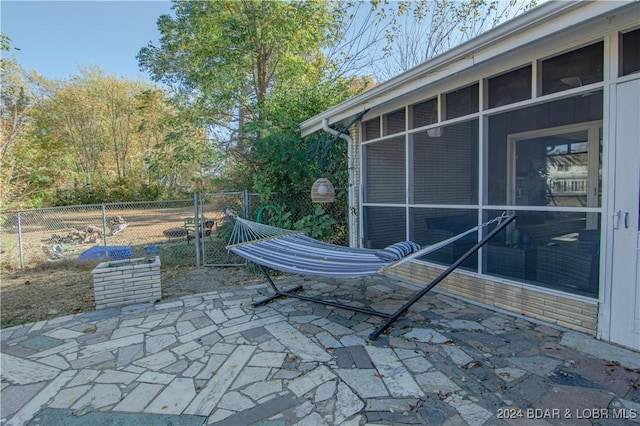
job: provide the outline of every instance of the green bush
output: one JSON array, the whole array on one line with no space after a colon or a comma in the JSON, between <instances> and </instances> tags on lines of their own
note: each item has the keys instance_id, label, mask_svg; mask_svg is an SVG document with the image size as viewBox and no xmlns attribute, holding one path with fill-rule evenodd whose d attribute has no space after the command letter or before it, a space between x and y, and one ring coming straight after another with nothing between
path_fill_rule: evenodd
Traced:
<instances>
[{"instance_id":1,"label":"green bush","mask_svg":"<svg viewBox=\"0 0 640 426\"><path fill-rule=\"evenodd\" d=\"M336 220L326 214L324 209L318 204L316 204L314 213L306 216L299 220L294 225L295 229L305 232L310 237L315 239L326 240L331 238L333 233L333 227L336 223Z\"/></svg>"}]
</instances>

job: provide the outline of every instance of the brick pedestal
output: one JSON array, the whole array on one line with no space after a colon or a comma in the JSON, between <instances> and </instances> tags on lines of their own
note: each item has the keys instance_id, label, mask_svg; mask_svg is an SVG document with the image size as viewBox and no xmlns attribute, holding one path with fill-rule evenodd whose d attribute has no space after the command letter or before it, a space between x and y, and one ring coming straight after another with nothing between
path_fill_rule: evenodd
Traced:
<instances>
[{"instance_id":1,"label":"brick pedestal","mask_svg":"<svg viewBox=\"0 0 640 426\"><path fill-rule=\"evenodd\" d=\"M114 306L146 302L152 302L161 299L160 266L160 259L157 257L128 259L115 261L101 262L92 272L95 297L96 309Z\"/></svg>"}]
</instances>

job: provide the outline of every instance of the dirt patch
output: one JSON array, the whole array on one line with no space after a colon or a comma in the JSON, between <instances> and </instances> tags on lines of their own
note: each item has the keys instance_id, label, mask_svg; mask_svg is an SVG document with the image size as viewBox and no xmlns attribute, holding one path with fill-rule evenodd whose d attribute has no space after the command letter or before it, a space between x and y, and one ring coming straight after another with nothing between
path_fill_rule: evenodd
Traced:
<instances>
[{"instance_id":1,"label":"dirt patch","mask_svg":"<svg viewBox=\"0 0 640 426\"><path fill-rule=\"evenodd\" d=\"M0 287L1 327L4 328L18 325L77 313L90 311L94 309L93 291L91 279L91 268L86 265L80 266L70 262L60 262L54 266L11 272L2 272Z\"/></svg>"},{"instance_id":2,"label":"dirt patch","mask_svg":"<svg viewBox=\"0 0 640 426\"><path fill-rule=\"evenodd\" d=\"M89 262L79 263L71 260L53 263L21 271L3 271L0 276L0 327L5 328L95 310L94 294L91 271L98 262L93 263ZM161 280L163 299L216 290L223 287L238 287L258 278L245 268L236 268L232 267L198 270L194 267L185 266L161 267Z\"/></svg>"}]
</instances>

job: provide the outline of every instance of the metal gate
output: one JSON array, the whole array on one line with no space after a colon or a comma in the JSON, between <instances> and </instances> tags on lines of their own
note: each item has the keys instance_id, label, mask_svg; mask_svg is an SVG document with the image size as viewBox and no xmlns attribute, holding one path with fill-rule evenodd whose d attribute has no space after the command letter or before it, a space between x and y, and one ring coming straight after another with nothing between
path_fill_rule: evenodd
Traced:
<instances>
[{"instance_id":1,"label":"metal gate","mask_svg":"<svg viewBox=\"0 0 640 426\"><path fill-rule=\"evenodd\" d=\"M225 210L228 209L242 217L253 217L251 200L257 196L242 190L242 192L236 192L205 194L195 194L198 200L196 216L201 232L196 233L197 239L200 249L197 254L196 262L197 266L232 266L245 265L246 261L238 256L228 252L226 248L233 226L225 215Z\"/></svg>"}]
</instances>

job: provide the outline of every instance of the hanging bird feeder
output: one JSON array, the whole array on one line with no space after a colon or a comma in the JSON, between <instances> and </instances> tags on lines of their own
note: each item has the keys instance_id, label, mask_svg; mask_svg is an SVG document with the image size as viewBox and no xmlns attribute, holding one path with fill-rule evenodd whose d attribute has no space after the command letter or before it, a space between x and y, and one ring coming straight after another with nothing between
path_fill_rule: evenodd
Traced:
<instances>
[{"instance_id":1,"label":"hanging bird feeder","mask_svg":"<svg viewBox=\"0 0 640 426\"><path fill-rule=\"evenodd\" d=\"M330 203L334 201L335 197L335 190L333 185L328 179L324 178L320 178L314 182L311 189L311 198L314 203Z\"/></svg>"}]
</instances>

